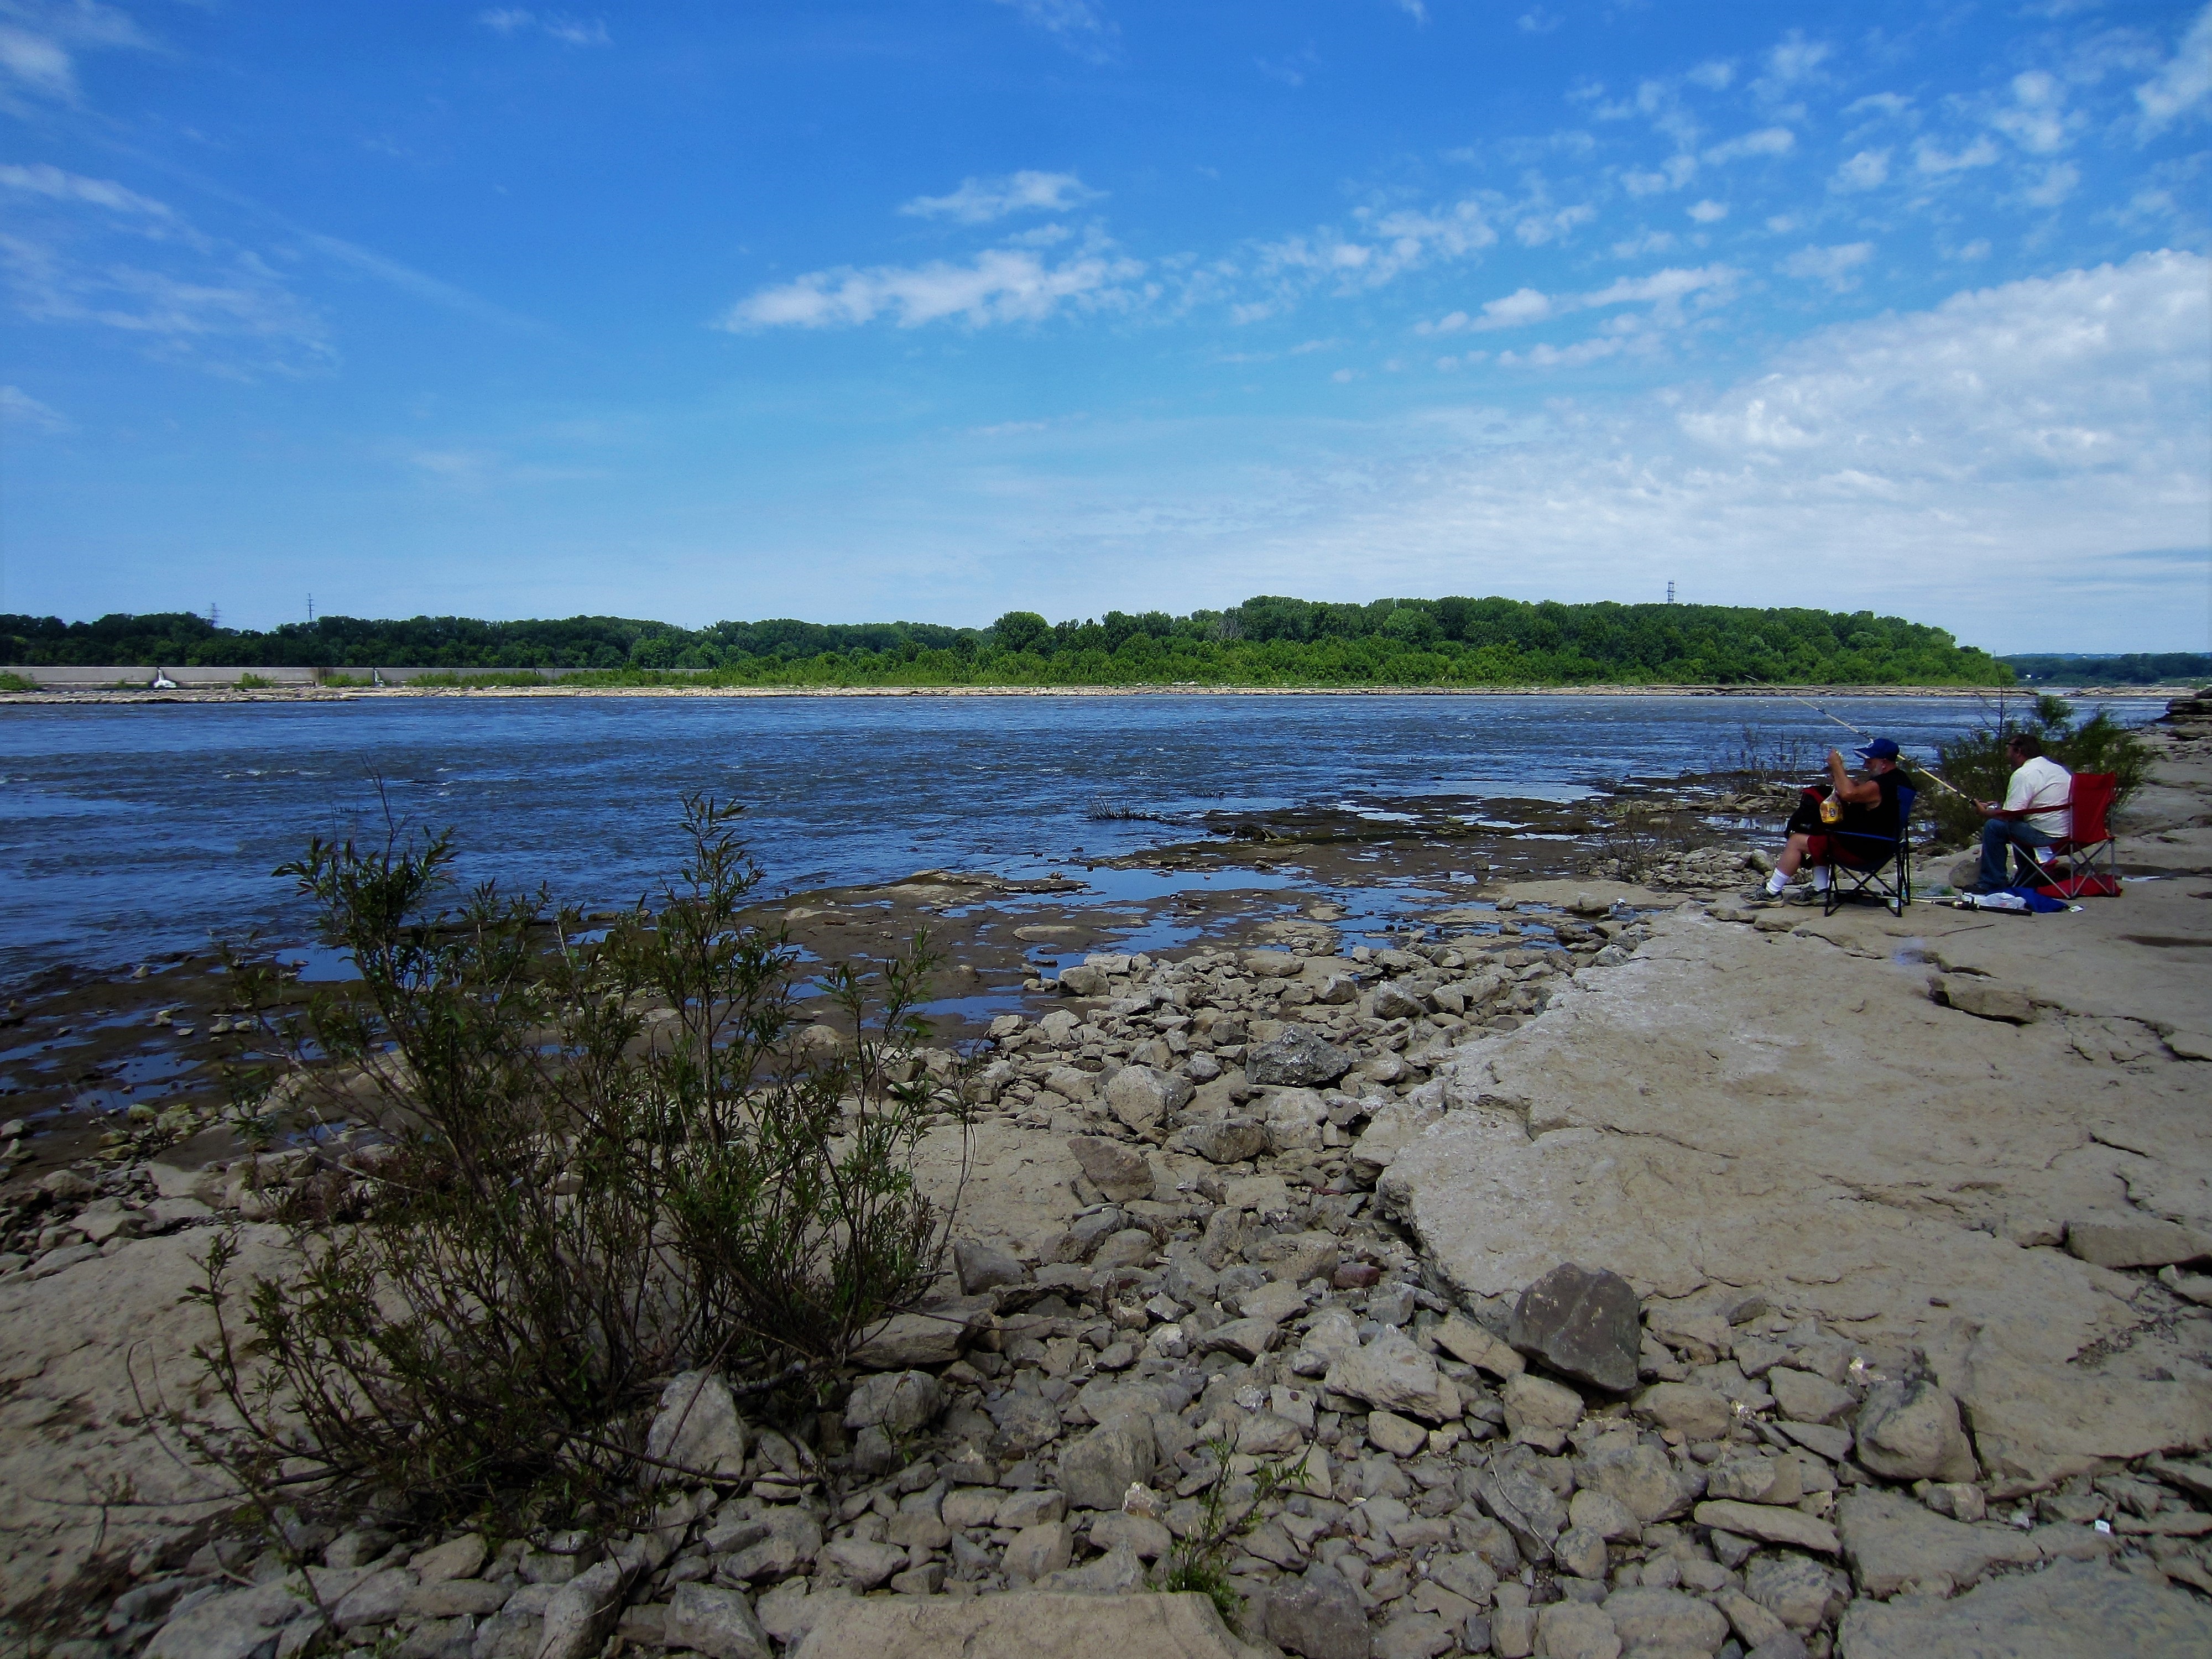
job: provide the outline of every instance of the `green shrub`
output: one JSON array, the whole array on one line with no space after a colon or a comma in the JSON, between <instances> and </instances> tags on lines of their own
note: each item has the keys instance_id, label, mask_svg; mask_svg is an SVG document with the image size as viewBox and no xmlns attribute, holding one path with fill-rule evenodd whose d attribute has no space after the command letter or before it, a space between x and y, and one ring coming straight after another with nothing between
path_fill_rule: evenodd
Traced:
<instances>
[{"instance_id":1,"label":"green shrub","mask_svg":"<svg viewBox=\"0 0 2212 1659\"><path fill-rule=\"evenodd\" d=\"M0 671L0 692L29 691L38 689L35 682L25 677L9 672Z\"/></svg>"},{"instance_id":2,"label":"green shrub","mask_svg":"<svg viewBox=\"0 0 2212 1659\"><path fill-rule=\"evenodd\" d=\"M276 683L264 676L249 672L240 676L237 683L237 689L243 690L272 689Z\"/></svg>"},{"instance_id":3,"label":"green shrub","mask_svg":"<svg viewBox=\"0 0 2212 1659\"><path fill-rule=\"evenodd\" d=\"M2118 778L2113 805L2123 805L2145 781L2152 760L2152 750L2141 736L2103 711L2077 724L2074 709L2063 698L2046 695L2030 697L2000 696L1985 704L1985 720L1966 735L1938 747L1938 773L1963 793L1966 799L1917 778L1923 791L1919 812L1933 818L1942 841L1963 846L1977 839L1984 819L1972 802L2003 799L2014 767L2006 750L2011 737L2024 732L2039 738L2048 755L2072 773L2112 773Z\"/></svg>"},{"instance_id":4,"label":"green shrub","mask_svg":"<svg viewBox=\"0 0 2212 1659\"><path fill-rule=\"evenodd\" d=\"M841 1042L796 1023L794 955L781 933L745 924L741 911L759 876L734 834L735 806L691 797L683 819L690 852L678 878L592 941L576 914L481 886L452 913L434 908L450 879L451 836L390 837L379 852L318 841L284 870L319 906L325 942L350 951L361 980L319 993L291 1034L301 1054L320 1051L336 1082L319 1096L293 1070L282 1086L291 1099L370 1118L386 1132L366 1221L323 1231L300 1219L302 1268L293 1279L260 1279L200 1359L244 1426L195 1443L254 1492L310 1475L352 1501L392 1493L425 1519L487 1510L509 1528L618 1520L639 1489L646 1427L660 1383L676 1370L703 1365L773 1380L835 1368L877 1321L918 1299L939 1267L949 1218L917 1189L914 1167L923 1133L951 1103L909 1060L926 1029L912 1013L931 963L925 939L903 959L830 975L847 1024ZM219 1313L233 1247L211 1251L201 1297Z\"/></svg>"}]
</instances>

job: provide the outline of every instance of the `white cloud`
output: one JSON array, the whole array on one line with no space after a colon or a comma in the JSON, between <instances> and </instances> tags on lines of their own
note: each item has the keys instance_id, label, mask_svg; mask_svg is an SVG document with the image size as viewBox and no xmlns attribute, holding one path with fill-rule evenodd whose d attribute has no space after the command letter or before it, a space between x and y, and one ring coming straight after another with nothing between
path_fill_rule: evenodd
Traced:
<instances>
[{"instance_id":1,"label":"white cloud","mask_svg":"<svg viewBox=\"0 0 2212 1659\"><path fill-rule=\"evenodd\" d=\"M0 385L0 421L52 434L61 434L74 429L74 423L58 411L12 385Z\"/></svg>"},{"instance_id":2,"label":"white cloud","mask_svg":"<svg viewBox=\"0 0 2212 1659\"><path fill-rule=\"evenodd\" d=\"M1571 405L1506 441L1481 433L1510 425L1502 412L1465 410L1466 441L1341 483L1333 458L1270 483L1271 501L1296 501L1296 516L1256 507L1231 584L1263 569L1279 591L1316 591L1351 560L1377 591L1489 592L1571 599L1656 595L1669 575L1692 578L1708 592L1786 593L1789 568L1826 572L1808 603L1933 620L1991 648L2184 648L2202 621L2209 485L2202 459L2212 444L2202 366L2212 354L2212 263L2195 253L2156 252L2113 265L1960 294L1935 309L1824 329L1778 355L1763 370L1718 392L1685 384L1609 416ZM1605 355L1602 340L1551 354ZM1210 528L1206 546L1217 562L1224 537Z\"/></svg>"},{"instance_id":3,"label":"white cloud","mask_svg":"<svg viewBox=\"0 0 2212 1659\"><path fill-rule=\"evenodd\" d=\"M1686 211L1692 220L1700 224L1711 224L1726 218L1729 210L1726 204L1710 199L1704 199L1692 205Z\"/></svg>"},{"instance_id":4,"label":"white cloud","mask_svg":"<svg viewBox=\"0 0 2212 1659\"><path fill-rule=\"evenodd\" d=\"M2197 15L2167 63L2152 78L2137 88L2136 94L2145 133L2154 133L2185 117L2199 112L2212 98L2212 5L2207 5Z\"/></svg>"},{"instance_id":5,"label":"white cloud","mask_svg":"<svg viewBox=\"0 0 2212 1659\"><path fill-rule=\"evenodd\" d=\"M1693 83L1711 90L1723 90L1732 83L1735 72L1733 63L1723 60L1709 60L1695 66L1688 71L1685 78Z\"/></svg>"},{"instance_id":6,"label":"white cloud","mask_svg":"<svg viewBox=\"0 0 2212 1659\"><path fill-rule=\"evenodd\" d=\"M1053 267L1028 249L988 250L964 265L939 261L916 267L847 268L809 274L787 284L759 291L732 306L716 325L732 331L783 326L817 327L857 326L889 314L903 328L957 317L972 325L1043 319L1065 306L1090 309L1130 303L1134 296L1121 286L1142 274L1142 264L1102 250L1086 252Z\"/></svg>"},{"instance_id":7,"label":"white cloud","mask_svg":"<svg viewBox=\"0 0 2212 1659\"><path fill-rule=\"evenodd\" d=\"M983 223L1023 211L1059 212L1078 203L1096 199L1103 193L1086 188L1075 174L1026 170L993 179L967 178L956 191L941 197L918 197L901 205L898 212L913 216L948 218L961 223Z\"/></svg>"},{"instance_id":8,"label":"white cloud","mask_svg":"<svg viewBox=\"0 0 2212 1659\"><path fill-rule=\"evenodd\" d=\"M1663 318L1671 319L1682 300L1701 291L1730 289L1740 273L1725 264L1716 264L1700 268L1668 268L1646 276L1617 279L1605 288L1580 295L1549 295L1528 286L1484 305L1476 317L1458 310L1435 323L1419 325L1418 331L1425 334L1491 331L1526 326L1575 312L1634 304L1651 304Z\"/></svg>"},{"instance_id":9,"label":"white cloud","mask_svg":"<svg viewBox=\"0 0 2212 1659\"><path fill-rule=\"evenodd\" d=\"M2063 147L2069 142L2071 131L2082 123L2079 115L2069 115L2063 107L2063 90L2056 77L2043 70L2020 73L2012 82L2013 104L1993 113L1990 123L2030 153L2046 154Z\"/></svg>"},{"instance_id":10,"label":"white cloud","mask_svg":"<svg viewBox=\"0 0 2212 1659\"><path fill-rule=\"evenodd\" d=\"M604 22L596 19L586 21L556 14L541 14L525 8L506 7L484 9L477 14L477 23L505 37L526 32L538 32L560 43L573 46L592 47L611 46L611 40Z\"/></svg>"},{"instance_id":11,"label":"white cloud","mask_svg":"<svg viewBox=\"0 0 2212 1659\"><path fill-rule=\"evenodd\" d=\"M151 43L128 15L95 0L8 0L0 11L0 107L22 108L15 95L27 94L36 100L74 104L78 95L75 54L81 50L124 47L147 48Z\"/></svg>"},{"instance_id":12,"label":"white cloud","mask_svg":"<svg viewBox=\"0 0 2212 1659\"><path fill-rule=\"evenodd\" d=\"M1553 210L1533 213L1521 219L1515 227L1516 236L1525 246L1540 246L1566 237L1577 227L1595 219L1595 209L1586 204L1575 204Z\"/></svg>"},{"instance_id":13,"label":"white cloud","mask_svg":"<svg viewBox=\"0 0 2212 1659\"><path fill-rule=\"evenodd\" d=\"M19 311L31 321L55 325L88 325L140 338L155 355L235 376L263 370L295 373L325 367L334 359L320 319L264 262L250 253L240 253L193 280L118 262L96 266L65 257L57 247L26 236L0 234L0 267Z\"/></svg>"},{"instance_id":14,"label":"white cloud","mask_svg":"<svg viewBox=\"0 0 2212 1659\"><path fill-rule=\"evenodd\" d=\"M1111 58L1119 31L1092 0L996 0L1018 13L1030 25L1042 31L1069 52L1096 63Z\"/></svg>"},{"instance_id":15,"label":"white cloud","mask_svg":"<svg viewBox=\"0 0 2212 1659\"><path fill-rule=\"evenodd\" d=\"M1795 148L1795 134L1785 127L1771 126L1738 137L1707 149L1703 157L1709 163L1723 163L1753 156L1772 156L1788 154Z\"/></svg>"},{"instance_id":16,"label":"white cloud","mask_svg":"<svg viewBox=\"0 0 2212 1659\"><path fill-rule=\"evenodd\" d=\"M1830 181L1829 189L1838 193L1860 191L1878 187L1887 180L1891 150L1887 148L1859 151L1840 165Z\"/></svg>"},{"instance_id":17,"label":"white cloud","mask_svg":"<svg viewBox=\"0 0 2212 1659\"><path fill-rule=\"evenodd\" d=\"M2030 205L2044 208L2056 207L2070 197L2081 180L2080 168L2071 162L2062 162L2048 167L2039 181L2021 191L2021 198Z\"/></svg>"},{"instance_id":18,"label":"white cloud","mask_svg":"<svg viewBox=\"0 0 2212 1659\"><path fill-rule=\"evenodd\" d=\"M1960 150L1947 151L1929 139L1918 140L1914 146L1915 165L1923 174L1939 175L1965 169L1992 165L2001 158L1996 146L1985 137L1978 137Z\"/></svg>"},{"instance_id":19,"label":"white cloud","mask_svg":"<svg viewBox=\"0 0 2212 1659\"><path fill-rule=\"evenodd\" d=\"M1622 183L1632 196L1646 196L1680 188L1691 179L1697 169L1697 158L1686 153L1679 153L1668 158L1659 170L1629 169L1622 176Z\"/></svg>"},{"instance_id":20,"label":"white cloud","mask_svg":"<svg viewBox=\"0 0 2212 1659\"><path fill-rule=\"evenodd\" d=\"M1418 24L1425 25L1428 20L1428 15L1424 0L1392 0L1396 8L1410 17Z\"/></svg>"},{"instance_id":21,"label":"white cloud","mask_svg":"<svg viewBox=\"0 0 2212 1659\"><path fill-rule=\"evenodd\" d=\"M1517 20L1517 27L1522 33L1531 34L1547 33L1559 27L1564 21L1562 16L1540 6L1521 15Z\"/></svg>"},{"instance_id":22,"label":"white cloud","mask_svg":"<svg viewBox=\"0 0 2212 1659\"><path fill-rule=\"evenodd\" d=\"M1809 246L1786 258L1779 267L1785 274L1801 278L1820 281L1839 293L1856 286L1859 278L1853 273L1872 258L1875 249L1869 241L1823 247Z\"/></svg>"},{"instance_id":23,"label":"white cloud","mask_svg":"<svg viewBox=\"0 0 2212 1659\"><path fill-rule=\"evenodd\" d=\"M134 192L115 182L67 173L47 163L27 165L0 164L0 186L61 201L80 202L119 212L165 221L174 218L167 205Z\"/></svg>"}]
</instances>

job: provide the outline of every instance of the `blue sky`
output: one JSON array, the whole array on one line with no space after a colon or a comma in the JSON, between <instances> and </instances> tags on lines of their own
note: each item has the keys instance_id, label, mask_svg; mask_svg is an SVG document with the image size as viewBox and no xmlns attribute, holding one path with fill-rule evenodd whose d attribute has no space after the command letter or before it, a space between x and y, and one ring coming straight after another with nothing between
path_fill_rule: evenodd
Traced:
<instances>
[{"instance_id":1,"label":"blue sky","mask_svg":"<svg viewBox=\"0 0 2212 1659\"><path fill-rule=\"evenodd\" d=\"M1224 605L1255 592L1648 599L1865 607L1934 621L1992 649L2208 649L2212 623L2212 7L2188 4L1326 0L1166 6L1122 0L909 0L899 5L276 5L229 0L0 0L0 611L220 611L256 627L320 612L935 620Z\"/></svg>"}]
</instances>

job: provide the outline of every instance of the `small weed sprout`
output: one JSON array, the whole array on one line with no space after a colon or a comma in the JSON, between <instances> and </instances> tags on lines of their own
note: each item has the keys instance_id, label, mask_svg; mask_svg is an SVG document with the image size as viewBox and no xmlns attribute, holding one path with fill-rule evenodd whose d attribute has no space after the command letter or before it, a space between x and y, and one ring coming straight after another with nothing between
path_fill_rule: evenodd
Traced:
<instances>
[{"instance_id":1,"label":"small weed sprout","mask_svg":"<svg viewBox=\"0 0 2212 1659\"><path fill-rule=\"evenodd\" d=\"M1238 1628L1243 1605L1226 1573L1230 1546L1255 1529L1263 1518L1263 1507L1283 1492L1301 1486L1306 1480L1310 1448L1294 1462L1264 1463L1252 1472L1249 1492L1238 1490L1227 1472L1235 1448L1225 1437L1216 1437L1203 1442L1215 1466L1215 1474L1204 1491L1197 1522L1152 1576L1153 1589L1170 1592L1195 1592L1207 1595L1231 1629Z\"/></svg>"}]
</instances>

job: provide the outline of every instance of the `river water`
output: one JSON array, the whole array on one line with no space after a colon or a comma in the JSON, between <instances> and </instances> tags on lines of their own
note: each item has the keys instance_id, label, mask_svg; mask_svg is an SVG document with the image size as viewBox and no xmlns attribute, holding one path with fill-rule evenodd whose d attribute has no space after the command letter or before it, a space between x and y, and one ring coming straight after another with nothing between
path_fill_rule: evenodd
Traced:
<instances>
[{"instance_id":1,"label":"river water","mask_svg":"<svg viewBox=\"0 0 2212 1659\"><path fill-rule=\"evenodd\" d=\"M455 829L464 878L538 884L587 907L635 900L674 866L679 796L707 790L747 803L750 845L777 890L889 879L928 866L1037 874L1080 854L1103 858L1194 833L1170 823L1099 816L1102 808L1173 814L1340 801L1377 806L1420 793L1567 799L1626 776L1664 776L1726 764L1747 727L1816 752L1845 734L1786 698L1668 696L1134 696L1068 697L398 697L332 702L0 706L0 983L59 959L101 968L189 951L258 927L276 943L304 937L306 912L270 872L314 834L382 838L385 800L404 826ZM1822 706L1921 755L1990 716L1984 699L1963 697L1832 699ZM2131 721L2155 717L2161 703L2118 702L2115 711Z\"/></svg>"}]
</instances>

